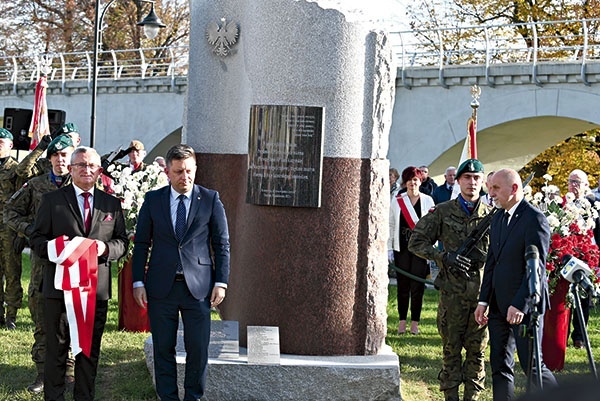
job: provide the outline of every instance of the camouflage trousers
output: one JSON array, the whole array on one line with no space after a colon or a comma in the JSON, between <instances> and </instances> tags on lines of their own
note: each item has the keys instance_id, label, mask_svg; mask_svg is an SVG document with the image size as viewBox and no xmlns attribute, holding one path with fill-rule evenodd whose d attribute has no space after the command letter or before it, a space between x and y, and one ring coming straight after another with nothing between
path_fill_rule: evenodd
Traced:
<instances>
[{"instance_id":1,"label":"camouflage trousers","mask_svg":"<svg viewBox=\"0 0 600 401\"><path fill-rule=\"evenodd\" d=\"M13 249L13 245L16 235L15 231L4 225L0 229L0 320L4 319L5 313L7 318L16 319L17 311L22 306L23 289L21 283L22 264L21 263L21 254L16 254ZM6 304L6 312L3 305Z\"/></svg>"},{"instance_id":2,"label":"camouflage trousers","mask_svg":"<svg viewBox=\"0 0 600 401\"><path fill-rule=\"evenodd\" d=\"M437 321L439 333L442 339L443 349L443 355L442 368L439 374L440 388L446 395L446 399L458 399L458 387L464 382L464 400L477 400L484 387L485 373L484 354L489 338L487 327L480 328L474 318L474 312L477 306L477 299L472 296L465 297L465 291L449 291L441 289L440 294ZM463 362L462 350L465 349L465 357Z\"/></svg>"},{"instance_id":3,"label":"camouflage trousers","mask_svg":"<svg viewBox=\"0 0 600 401\"><path fill-rule=\"evenodd\" d=\"M45 300L42 291L42 284L44 264L38 257L32 254L31 259L31 272L30 283L28 289L28 304L32 319L35 326L34 333L34 341L31 351L32 360L36 365L37 374L44 374L44 365L46 350L45 310ZM68 322L65 315L60 323L61 327L59 333L63 341L68 341L69 331ZM67 376L74 376L73 368L74 366L74 360L70 354L67 363Z\"/></svg>"}]
</instances>

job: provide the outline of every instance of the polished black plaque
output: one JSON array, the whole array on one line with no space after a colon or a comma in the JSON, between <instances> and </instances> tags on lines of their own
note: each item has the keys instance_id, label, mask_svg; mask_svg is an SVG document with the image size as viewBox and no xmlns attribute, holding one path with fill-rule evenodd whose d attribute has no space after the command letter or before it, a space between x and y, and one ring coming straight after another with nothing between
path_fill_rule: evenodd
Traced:
<instances>
[{"instance_id":1,"label":"polished black plaque","mask_svg":"<svg viewBox=\"0 0 600 401\"><path fill-rule=\"evenodd\" d=\"M248 186L246 199L248 203L261 205L304 207L320 207L321 200L323 107L315 107L279 105L252 105L250 112L249 147L248 152Z\"/></svg>"}]
</instances>

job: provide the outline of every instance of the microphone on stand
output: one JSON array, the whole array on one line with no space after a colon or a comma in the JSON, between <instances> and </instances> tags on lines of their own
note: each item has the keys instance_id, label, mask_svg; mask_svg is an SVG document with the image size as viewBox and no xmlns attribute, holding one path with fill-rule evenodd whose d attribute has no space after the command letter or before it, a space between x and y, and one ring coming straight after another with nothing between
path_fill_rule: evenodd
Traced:
<instances>
[{"instance_id":1,"label":"microphone on stand","mask_svg":"<svg viewBox=\"0 0 600 401\"><path fill-rule=\"evenodd\" d=\"M540 278L538 273L539 265L539 253L537 247L534 245L529 245L526 249L525 255L527 271L529 294L534 306L538 304L541 299L541 293Z\"/></svg>"}]
</instances>

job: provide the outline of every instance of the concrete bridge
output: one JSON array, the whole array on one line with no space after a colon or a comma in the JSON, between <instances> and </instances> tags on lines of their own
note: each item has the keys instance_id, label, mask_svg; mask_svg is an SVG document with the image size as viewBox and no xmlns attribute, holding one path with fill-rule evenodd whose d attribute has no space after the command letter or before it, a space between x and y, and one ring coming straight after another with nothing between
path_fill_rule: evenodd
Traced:
<instances>
[{"instance_id":1,"label":"concrete bridge","mask_svg":"<svg viewBox=\"0 0 600 401\"><path fill-rule=\"evenodd\" d=\"M99 59L98 84L95 148L102 154L121 146L127 146L132 139L143 140L148 152L147 161L158 155L163 155L170 146L181 141L182 124L187 85L188 48L141 49L102 52ZM67 122L75 122L81 131L83 145L89 145L91 98L91 55L87 53L50 54L52 71L48 76L47 105L49 109L65 110ZM0 57L0 112L7 108L32 109L36 83L39 77L40 65L43 59L37 56L29 57ZM150 56L162 53L160 57Z\"/></svg>"},{"instance_id":2,"label":"concrete bridge","mask_svg":"<svg viewBox=\"0 0 600 401\"><path fill-rule=\"evenodd\" d=\"M392 166L400 169L410 165L428 164L433 177L442 175L448 165L457 165L467 131L467 121L471 114L470 86L477 83L482 90L478 112L478 156L489 170L505 167L520 168L544 150L571 136L600 126L600 62L597 43L587 32L587 27L598 20L582 20L572 23L581 33L570 38L569 45L561 44L561 37L537 36L549 22L523 24L531 36L527 38L507 36L507 32L514 31L517 26L482 26L462 28L478 33L467 43L451 46L443 39L457 34L455 30L395 32L399 60L397 87L388 155ZM430 47L423 47L423 37L435 38ZM526 45L527 40L533 42L533 47Z\"/></svg>"},{"instance_id":3,"label":"concrete bridge","mask_svg":"<svg viewBox=\"0 0 600 401\"><path fill-rule=\"evenodd\" d=\"M507 32L516 31L517 25L462 27L462 32L470 30L476 33L465 43L454 43L451 51L445 38L455 38L456 31L451 29L393 32L389 36L396 45L398 65L396 96L388 155L392 166L401 169L408 165L429 164L433 176L440 176L448 165L457 165L466 131L466 123L471 113L470 87L477 83L482 89L478 118L478 140L479 156L489 169L504 167L519 168L545 149L574 134L600 127L600 48L587 32L587 27L598 20L570 21L579 28L581 35L572 35L567 45L552 37L537 35L549 22L525 24L531 38L512 37ZM149 158L164 153L169 146L180 141L187 81L187 48L171 48L161 52L162 58L149 59L147 50L141 49L104 53L98 81L96 148L105 153L136 138L143 140L149 151ZM52 56L53 73L49 76L48 108L66 110L68 121L76 121L82 132L84 145L88 143L91 94L91 68L88 53ZM0 58L0 108L32 108L35 83L37 79L40 60L34 57ZM437 38L433 41L422 40L429 37Z\"/></svg>"}]
</instances>

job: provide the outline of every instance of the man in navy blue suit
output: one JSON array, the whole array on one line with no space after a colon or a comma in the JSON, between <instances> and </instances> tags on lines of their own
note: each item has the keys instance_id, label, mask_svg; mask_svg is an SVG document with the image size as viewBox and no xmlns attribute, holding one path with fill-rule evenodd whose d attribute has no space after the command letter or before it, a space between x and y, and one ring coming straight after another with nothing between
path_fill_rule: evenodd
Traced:
<instances>
[{"instance_id":1,"label":"man in navy blue suit","mask_svg":"<svg viewBox=\"0 0 600 401\"><path fill-rule=\"evenodd\" d=\"M225 297L230 267L230 249L228 227L224 208L217 192L194 184L196 172L196 160L194 151L190 146L181 144L171 147L166 156L166 172L170 181L169 186L147 193L139 215L135 236L132 262L133 272L134 300L142 307L147 307L153 342L156 391L162 401L178 400L177 375L175 352L179 313L182 317L184 326L184 340L186 348L185 389L184 401L199 400L204 395L210 333L210 308L219 305ZM150 252L150 257L146 271L146 262Z\"/></svg>"},{"instance_id":2,"label":"man in navy blue suit","mask_svg":"<svg viewBox=\"0 0 600 401\"><path fill-rule=\"evenodd\" d=\"M492 379L494 401L514 399L514 352L516 347L521 367L528 374L531 368L529 364L530 346L530 338L519 335L519 325L528 325L531 317L531 308L525 256L526 247L534 244L539 252L538 272L542 289L542 294L538 309L541 315L539 319L539 340L543 336L543 315L548 299L548 292L545 267L549 245L550 229L545 216L523 199L522 182L517 172L510 169L504 169L494 173L489 190L496 206L505 210L496 214L492 222L490 233L490 241L479 300L479 304L475 311L475 318L478 324L483 325L488 324L490 335ZM555 378L542 361L541 366L542 383L545 388L558 385ZM533 378L541 372L533 372Z\"/></svg>"}]
</instances>

